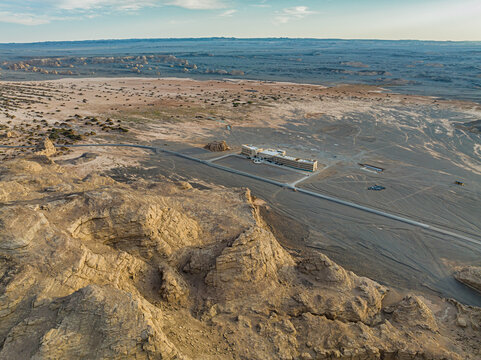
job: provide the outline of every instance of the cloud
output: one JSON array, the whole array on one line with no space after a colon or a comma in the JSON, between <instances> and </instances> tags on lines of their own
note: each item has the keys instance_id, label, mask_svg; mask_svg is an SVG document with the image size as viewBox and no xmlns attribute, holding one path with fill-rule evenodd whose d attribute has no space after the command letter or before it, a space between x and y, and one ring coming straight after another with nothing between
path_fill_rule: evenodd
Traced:
<instances>
[{"instance_id":1,"label":"cloud","mask_svg":"<svg viewBox=\"0 0 481 360\"><path fill-rule=\"evenodd\" d=\"M48 18L44 17L39 17L35 15L31 14L14 13L6 11L0 11L0 22L9 23L19 24L24 25L37 25L46 24L52 21Z\"/></svg>"},{"instance_id":2,"label":"cloud","mask_svg":"<svg viewBox=\"0 0 481 360\"><path fill-rule=\"evenodd\" d=\"M309 8L305 6L295 6L297 7L286 8L276 14L275 18L275 22L280 24L284 24L292 20L297 20L301 19L305 17L316 13L315 11L309 10Z\"/></svg>"},{"instance_id":3,"label":"cloud","mask_svg":"<svg viewBox=\"0 0 481 360\"><path fill-rule=\"evenodd\" d=\"M220 0L175 0L165 3L168 5L172 5L188 9L197 10L205 10L218 9L225 8L225 4Z\"/></svg>"},{"instance_id":4,"label":"cloud","mask_svg":"<svg viewBox=\"0 0 481 360\"><path fill-rule=\"evenodd\" d=\"M192 10L209 10L224 9L226 6L223 0L28 0L4 1L0 0L0 22L21 24L22 25L39 25L48 23L55 20L64 20L68 18L91 18L114 12L134 12L144 8L164 6L166 5L179 7ZM230 16L235 12L227 10L224 16Z\"/></svg>"},{"instance_id":5,"label":"cloud","mask_svg":"<svg viewBox=\"0 0 481 360\"><path fill-rule=\"evenodd\" d=\"M262 8L268 8L272 6L270 4L266 4L266 0L261 0L263 1L259 1L261 2L257 4L251 4L248 6Z\"/></svg>"},{"instance_id":6,"label":"cloud","mask_svg":"<svg viewBox=\"0 0 481 360\"><path fill-rule=\"evenodd\" d=\"M233 9L229 9L231 10L227 10L220 14L221 17L233 17L231 16L239 10Z\"/></svg>"},{"instance_id":7,"label":"cloud","mask_svg":"<svg viewBox=\"0 0 481 360\"><path fill-rule=\"evenodd\" d=\"M81 10L107 9L120 10L136 10L140 9L144 7L155 6L158 1L152 0L141 0L137 1L133 0L49 0L45 3L50 3L53 10L64 10L68 11Z\"/></svg>"}]
</instances>

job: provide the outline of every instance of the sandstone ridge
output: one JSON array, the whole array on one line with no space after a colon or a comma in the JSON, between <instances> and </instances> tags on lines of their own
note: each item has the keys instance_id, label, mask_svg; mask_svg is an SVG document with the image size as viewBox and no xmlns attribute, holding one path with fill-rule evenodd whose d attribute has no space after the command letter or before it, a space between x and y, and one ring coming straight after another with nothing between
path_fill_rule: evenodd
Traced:
<instances>
[{"instance_id":1,"label":"sandstone ridge","mask_svg":"<svg viewBox=\"0 0 481 360\"><path fill-rule=\"evenodd\" d=\"M200 190L184 182L174 183L162 178L156 184L139 181L127 185L96 173L80 179L56 164L41 164L37 161L25 159L6 162L0 172L0 359L55 358L82 359L359 359L477 359L479 354L480 309L467 307L452 301L441 301L435 306L418 295L412 294L386 304L387 288L371 280L347 271L320 253L298 253L285 249L269 231L247 189L231 190L215 186Z\"/></svg>"}]
</instances>

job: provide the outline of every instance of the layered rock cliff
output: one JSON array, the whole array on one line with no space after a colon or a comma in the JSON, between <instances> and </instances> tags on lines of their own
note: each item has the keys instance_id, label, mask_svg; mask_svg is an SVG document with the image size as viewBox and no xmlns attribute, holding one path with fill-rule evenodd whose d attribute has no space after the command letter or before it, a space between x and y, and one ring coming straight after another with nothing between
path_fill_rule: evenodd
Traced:
<instances>
[{"instance_id":1,"label":"layered rock cliff","mask_svg":"<svg viewBox=\"0 0 481 360\"><path fill-rule=\"evenodd\" d=\"M481 267L471 266L465 266L461 267L457 267L454 273L454 277L459 281L472 288L480 293L481 293Z\"/></svg>"},{"instance_id":2,"label":"layered rock cliff","mask_svg":"<svg viewBox=\"0 0 481 360\"><path fill-rule=\"evenodd\" d=\"M435 305L414 294L388 303L385 299L390 290L371 280L349 272L318 252L299 254L285 249L267 228L247 189L231 190L220 187L198 190L186 183L175 183L165 180L155 183L139 181L129 186L95 174L80 179L41 155L33 158L3 163L0 172L0 359L105 359L475 359L480 357L479 335L481 320L480 309L463 306L453 301L441 301Z\"/></svg>"}]
</instances>

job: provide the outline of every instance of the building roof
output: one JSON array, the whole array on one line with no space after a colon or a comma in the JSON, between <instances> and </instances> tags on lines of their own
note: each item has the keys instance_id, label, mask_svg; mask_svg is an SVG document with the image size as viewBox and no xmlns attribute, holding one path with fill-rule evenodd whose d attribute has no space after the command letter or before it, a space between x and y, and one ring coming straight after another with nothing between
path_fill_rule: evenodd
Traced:
<instances>
[{"instance_id":1,"label":"building roof","mask_svg":"<svg viewBox=\"0 0 481 360\"><path fill-rule=\"evenodd\" d=\"M286 151L285 150L277 149L264 149L251 145L243 144L242 147L247 148L250 150L257 151L258 155L265 156L276 157L282 159L293 161L300 163L310 164L313 165L317 163L317 160L309 159L303 159L290 156L286 155Z\"/></svg>"},{"instance_id":2,"label":"building roof","mask_svg":"<svg viewBox=\"0 0 481 360\"><path fill-rule=\"evenodd\" d=\"M261 148L251 145L243 144L242 147L244 147L248 148L252 150L262 150Z\"/></svg>"},{"instance_id":3,"label":"building roof","mask_svg":"<svg viewBox=\"0 0 481 360\"><path fill-rule=\"evenodd\" d=\"M267 149L260 151L260 155L278 156L282 156L282 154L286 153L282 150L268 149Z\"/></svg>"}]
</instances>

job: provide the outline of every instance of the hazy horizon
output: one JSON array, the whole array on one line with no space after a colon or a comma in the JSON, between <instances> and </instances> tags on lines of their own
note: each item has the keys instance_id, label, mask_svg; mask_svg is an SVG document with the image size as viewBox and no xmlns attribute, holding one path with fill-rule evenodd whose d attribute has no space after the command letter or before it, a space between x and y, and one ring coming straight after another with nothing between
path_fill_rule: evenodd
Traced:
<instances>
[{"instance_id":1,"label":"hazy horizon","mask_svg":"<svg viewBox=\"0 0 481 360\"><path fill-rule=\"evenodd\" d=\"M213 36L191 37L151 37L111 38L80 39L66 40L54 40L32 41L4 42L0 42L0 45L19 44L31 44L54 43L92 42L111 41L124 41L147 40L198 40L221 39L246 40L272 40L278 39L295 40L325 40L348 41L370 41L403 42L437 42L441 43L445 42L462 43L462 42L473 43L481 42L481 40L443 40L421 39L391 39L369 38L343 38L327 37L323 38L309 37L246 37L224 36Z\"/></svg>"}]
</instances>

